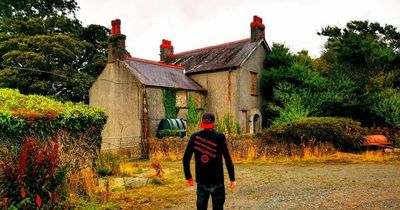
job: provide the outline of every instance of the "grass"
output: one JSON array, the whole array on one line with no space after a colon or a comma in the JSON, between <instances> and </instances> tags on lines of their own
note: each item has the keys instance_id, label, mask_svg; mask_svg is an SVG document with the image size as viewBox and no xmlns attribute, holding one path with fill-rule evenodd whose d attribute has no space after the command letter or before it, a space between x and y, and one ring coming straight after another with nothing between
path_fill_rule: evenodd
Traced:
<instances>
[{"instance_id":1,"label":"grass","mask_svg":"<svg viewBox=\"0 0 400 210\"><path fill-rule=\"evenodd\" d=\"M257 155L257 149L252 147L247 149L247 155L241 158L237 155L233 154L232 158L235 163L242 163L246 164L257 163L292 164L297 163L328 163L333 162L353 163L372 162L376 162L393 161L400 160L400 154L396 153L385 153L381 150L371 151L365 151L358 153L354 153L336 152L332 154L327 154L317 148L313 149L308 147L304 148L304 152L300 155L296 154L281 156L275 156L269 157L265 155Z\"/></svg>"},{"instance_id":2,"label":"grass","mask_svg":"<svg viewBox=\"0 0 400 210\"><path fill-rule=\"evenodd\" d=\"M179 204L179 199L186 194L183 190L178 190L186 187L182 170L178 165L182 163L177 161L159 162L157 160L141 161L130 161L125 159L121 159L116 175L109 176L102 178L98 178L98 185L93 186L87 177L83 177L85 185L84 188L92 193L81 196L74 194L70 194L68 202L71 207L78 209L153 209L157 208L162 209L169 207L173 207ZM137 184L130 185L127 181L130 178L144 181ZM156 176L158 170L162 170L161 176ZM158 166L154 163L160 163ZM88 189L88 186L93 187ZM82 173L87 174L88 172Z\"/></svg>"},{"instance_id":3,"label":"grass","mask_svg":"<svg viewBox=\"0 0 400 210\"><path fill-rule=\"evenodd\" d=\"M177 158L182 156L179 154L175 154L170 156L162 156L168 160L161 160L154 158L147 161L134 161L125 159L121 159L118 164L119 171L114 175L102 178L103 184L99 184L95 185L94 183L102 183L97 180L96 182L90 179L90 171L85 171L81 175L85 181L85 186L82 186L89 192L86 196L70 195L68 201L71 206L78 209L156 209L174 208L179 205L181 199L185 198L187 194L181 160ZM379 151L366 151L358 154L337 152L333 154L326 155L319 151L306 148L302 156L295 155L283 157L264 157L257 158L256 149L248 149L248 153L246 157L241 159L234 157L234 164L303 164L324 163L328 164L347 163L382 162L400 162L400 154L394 153L390 154ZM137 185L115 184L120 180L126 180L132 177L145 180L141 184ZM162 176L156 176L157 170L163 170ZM108 189L106 184L104 184L107 179L110 183ZM160 163L159 168L155 167L155 163ZM172 157L174 161L168 159Z\"/></svg>"}]
</instances>

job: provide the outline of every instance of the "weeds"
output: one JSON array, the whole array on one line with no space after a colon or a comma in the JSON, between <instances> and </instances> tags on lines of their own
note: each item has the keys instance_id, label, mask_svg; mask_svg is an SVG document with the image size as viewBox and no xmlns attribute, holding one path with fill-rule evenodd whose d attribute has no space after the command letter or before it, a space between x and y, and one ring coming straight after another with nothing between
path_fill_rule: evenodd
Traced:
<instances>
[{"instance_id":1,"label":"weeds","mask_svg":"<svg viewBox=\"0 0 400 210\"><path fill-rule=\"evenodd\" d=\"M60 161L60 143L49 141L44 145L40 145L37 139L25 137L23 146L19 150L17 154L10 150L7 154L8 158L5 157L0 160L1 171L4 174L0 183L1 188L4 190L2 198L7 197L9 202L4 207L14 209L55 208L61 208L65 198L65 190L63 186L67 172L67 167L62 165Z\"/></svg>"}]
</instances>

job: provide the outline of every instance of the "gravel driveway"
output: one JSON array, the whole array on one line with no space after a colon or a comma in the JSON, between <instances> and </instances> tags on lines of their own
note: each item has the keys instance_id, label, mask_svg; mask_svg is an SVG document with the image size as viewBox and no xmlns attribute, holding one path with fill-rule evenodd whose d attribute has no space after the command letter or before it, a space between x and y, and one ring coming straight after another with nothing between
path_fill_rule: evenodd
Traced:
<instances>
[{"instance_id":1,"label":"gravel driveway","mask_svg":"<svg viewBox=\"0 0 400 210\"><path fill-rule=\"evenodd\" d=\"M396 162L389 163L359 163L355 164L343 163L305 164L297 165L261 164L235 164L238 188L234 190L227 189L227 199L225 205L225 209L400 209L400 163ZM179 206L172 207L175 209L195 209L195 187L189 187L185 189L188 193L187 197L181 200Z\"/></svg>"}]
</instances>

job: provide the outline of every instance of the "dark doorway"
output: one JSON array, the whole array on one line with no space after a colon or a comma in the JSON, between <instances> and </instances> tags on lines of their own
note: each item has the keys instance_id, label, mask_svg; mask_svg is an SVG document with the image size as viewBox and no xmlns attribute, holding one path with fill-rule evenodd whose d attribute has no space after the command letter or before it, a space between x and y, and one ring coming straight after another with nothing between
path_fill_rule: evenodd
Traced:
<instances>
[{"instance_id":1,"label":"dark doorway","mask_svg":"<svg viewBox=\"0 0 400 210\"><path fill-rule=\"evenodd\" d=\"M259 133L261 131L260 120L260 116L257 114L255 114L253 120L253 133Z\"/></svg>"}]
</instances>

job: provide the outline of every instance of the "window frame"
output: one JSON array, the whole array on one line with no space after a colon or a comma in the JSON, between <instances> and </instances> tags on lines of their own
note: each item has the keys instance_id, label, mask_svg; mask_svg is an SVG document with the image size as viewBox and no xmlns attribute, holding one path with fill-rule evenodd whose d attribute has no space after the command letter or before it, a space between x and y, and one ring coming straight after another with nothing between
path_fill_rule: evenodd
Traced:
<instances>
[{"instance_id":1,"label":"window frame","mask_svg":"<svg viewBox=\"0 0 400 210\"><path fill-rule=\"evenodd\" d=\"M258 72L256 72L250 71L250 95L253 96L258 96Z\"/></svg>"}]
</instances>

